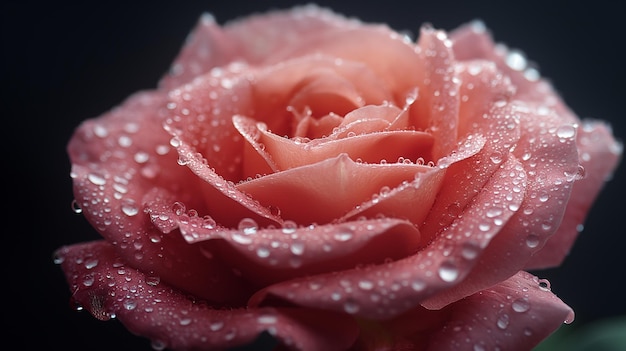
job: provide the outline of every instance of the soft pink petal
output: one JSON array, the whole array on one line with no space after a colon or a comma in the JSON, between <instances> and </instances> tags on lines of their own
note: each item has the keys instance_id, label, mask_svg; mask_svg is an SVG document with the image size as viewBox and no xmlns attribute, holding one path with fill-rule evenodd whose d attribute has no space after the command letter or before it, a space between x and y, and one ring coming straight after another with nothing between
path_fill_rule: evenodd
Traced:
<instances>
[{"instance_id":1,"label":"soft pink petal","mask_svg":"<svg viewBox=\"0 0 626 351\"><path fill-rule=\"evenodd\" d=\"M412 43L408 41L385 25L360 25L352 28L323 32L318 35L306 36L298 39L295 43L272 55L267 56L265 64L274 64L286 61L293 58L316 54L335 58L336 63L349 62L359 62L372 71L382 84L370 88L391 93L391 102L397 106L403 106L406 99L406 95L418 86L420 78L419 56L415 53ZM354 84L361 89L369 88L360 84Z\"/></svg>"},{"instance_id":2,"label":"soft pink petal","mask_svg":"<svg viewBox=\"0 0 626 351\"><path fill-rule=\"evenodd\" d=\"M79 127L67 147L72 161L72 178L76 203L81 207L83 215L104 238L111 242L118 254L134 267L160 276L162 280L173 286L206 299L226 302L240 301L244 296L240 280L229 271L218 265L207 264L206 259L196 248L191 247L180 237L163 235L162 231L151 223L150 217L144 211L146 193L163 194L175 192L180 202L204 212L203 202L195 196L196 187L200 185L190 171L176 165L177 156L169 144L170 137L161 127L162 118L157 112L164 104L164 97L157 93L139 93L131 97L121 105L97 119L87 120ZM198 277L213 276L221 283L221 288L215 289L199 283ZM183 183L188 187L175 187ZM235 294L230 289L241 292Z\"/></svg>"},{"instance_id":3,"label":"soft pink petal","mask_svg":"<svg viewBox=\"0 0 626 351\"><path fill-rule=\"evenodd\" d=\"M538 279L530 274L522 271L507 280L485 290L476 293L445 308L443 312L450 314L444 326L431 336L426 350L493 350L497 349L506 350L530 350L562 325L565 320L569 323L573 320L573 311L547 288L541 285Z\"/></svg>"},{"instance_id":4,"label":"soft pink petal","mask_svg":"<svg viewBox=\"0 0 626 351\"><path fill-rule=\"evenodd\" d=\"M418 305L430 297L442 295L457 289L459 283L475 266L477 260L504 223L514 214L513 208L521 204L523 197L524 177L519 172L521 165L512 158L502 165L480 191L471 204L428 246L411 257L384 264L312 276L273 285L258 292L250 300L253 305L273 304L276 299L283 300L302 306L309 306L338 311L342 311L362 317L376 319L386 319L394 317ZM518 186L522 187L522 192L516 192L512 189ZM464 291L465 296L476 291Z\"/></svg>"},{"instance_id":5,"label":"soft pink petal","mask_svg":"<svg viewBox=\"0 0 626 351\"><path fill-rule=\"evenodd\" d=\"M592 121L584 121L577 131L576 141L580 165L579 172L570 176L576 178L561 224L555 234L551 236L541 250L535 253L525 269L542 269L560 265L567 255L574 242L587 215L589 208L605 183L611 176L621 158L622 150L622 145L615 141L608 126L602 122Z\"/></svg>"},{"instance_id":6,"label":"soft pink petal","mask_svg":"<svg viewBox=\"0 0 626 351\"><path fill-rule=\"evenodd\" d=\"M517 212L503 227L482 255L479 262L480 270L472 271L460 286L446 295L442 294L428 301L424 305L430 308L440 308L457 299L464 297L464 293L481 290L509 277L524 267L534 253L539 250L560 225L565 208L564 204L568 201L578 165L574 126L564 123L560 115L553 112L541 110L537 111L518 102L510 112L518 116L521 129L521 137L513 153L523 167L517 171L524 175L527 186L519 189L524 195L524 202L511 209ZM542 113L541 120L537 115Z\"/></svg>"},{"instance_id":7,"label":"soft pink petal","mask_svg":"<svg viewBox=\"0 0 626 351\"><path fill-rule=\"evenodd\" d=\"M290 350L343 350L353 343L358 330L352 320L343 315L313 310L304 311L268 308L249 309L243 308L222 310L171 288L156 276L145 274L126 265L107 242L92 242L58 249L55 260L60 261L71 289L74 304L85 308L98 319L105 320L116 318L133 333L150 339L155 348L165 348L173 350L183 350L200 349L221 350L251 343L262 331L268 331ZM211 287L216 283L204 282Z\"/></svg>"},{"instance_id":8,"label":"soft pink petal","mask_svg":"<svg viewBox=\"0 0 626 351\"><path fill-rule=\"evenodd\" d=\"M179 224L182 233L188 242L203 248L204 253L226 263L239 271L246 280L262 286L297 277L353 268L358 265L381 263L389 259L398 259L413 254L419 245L420 238L418 230L410 222L394 219L363 220L336 224L300 227L293 223L280 229L268 228L258 228L253 224L241 230L227 230L223 228L208 228L201 226L201 220L191 218ZM215 239L223 240L228 245L211 245Z\"/></svg>"},{"instance_id":9,"label":"soft pink petal","mask_svg":"<svg viewBox=\"0 0 626 351\"><path fill-rule=\"evenodd\" d=\"M451 43L444 31L436 31L427 27L422 27L416 49L418 56L411 69L418 76L415 83L418 88L417 99L411 109L412 124L419 130L429 131L434 136L435 142L433 149L433 161L447 155L454 149L457 139L457 129L460 98L458 92L460 81L454 76L454 58L451 48Z\"/></svg>"},{"instance_id":10,"label":"soft pink petal","mask_svg":"<svg viewBox=\"0 0 626 351\"><path fill-rule=\"evenodd\" d=\"M380 192L383 187L390 189L396 187L404 181L413 180L416 173L425 172L431 168L415 164L362 164L354 162L345 153L338 156L316 163L276 173L241 183L236 185L237 190L247 194L264 206L279 209L281 218L305 225L312 223L324 224L329 223L339 218L370 198L374 194ZM415 210L419 212L424 204L417 203Z\"/></svg>"},{"instance_id":11,"label":"soft pink petal","mask_svg":"<svg viewBox=\"0 0 626 351\"><path fill-rule=\"evenodd\" d=\"M464 61L480 59L490 61L496 64L499 70L509 77L516 88L515 98L529 103L554 108L568 123L575 123L578 117L563 103L558 94L546 80L542 79L535 67L532 66L521 51L509 48L503 44L494 44L490 33L481 22L476 21L460 27L451 33L454 55L459 60Z\"/></svg>"},{"instance_id":12,"label":"soft pink petal","mask_svg":"<svg viewBox=\"0 0 626 351\"><path fill-rule=\"evenodd\" d=\"M247 73L250 68L238 65L216 69L207 74L197 77L191 82L168 92L168 99L165 111L160 112L164 115L164 127L170 134L202 155L210 166L222 177L230 181L241 181L243 140L232 124L232 116L238 114L251 115L255 107L252 99L250 82L242 74L242 70Z\"/></svg>"},{"instance_id":13,"label":"soft pink petal","mask_svg":"<svg viewBox=\"0 0 626 351\"><path fill-rule=\"evenodd\" d=\"M237 42L233 41L226 32L222 30L214 17L208 13L204 13L199 19L195 27L188 36L184 45L171 66L167 75L163 77L159 83L159 87L165 90L170 90L187 83L191 82L194 78L203 74L215 67L224 66L241 57L241 50Z\"/></svg>"},{"instance_id":14,"label":"soft pink petal","mask_svg":"<svg viewBox=\"0 0 626 351\"><path fill-rule=\"evenodd\" d=\"M261 166L243 165L247 176L253 176L266 169L274 171L286 170L319 162L335 157L343 153L347 154L351 159L369 163L394 162L400 158L411 160L415 160L421 157L429 157L433 139L428 133L414 131L384 131L390 125L382 120L378 126L381 130L370 133L347 135L343 138L335 138L335 135L329 137L303 142L297 139L289 139L275 134L267 130L267 126L244 117L237 116L234 120L235 125L258 154L259 161L254 161L254 165L262 163ZM252 160L246 158L246 162L251 162Z\"/></svg>"},{"instance_id":15,"label":"soft pink petal","mask_svg":"<svg viewBox=\"0 0 626 351\"><path fill-rule=\"evenodd\" d=\"M245 114L267 124L269 130L278 135L293 136L295 130L292 118L292 111L300 113L307 109L313 116L322 117L330 113L344 115L352 110L367 104L380 104L393 97L390 92L373 69L360 61L340 60L332 56L314 55L309 53L305 56L266 66L250 77L255 105L254 114Z\"/></svg>"},{"instance_id":16,"label":"soft pink petal","mask_svg":"<svg viewBox=\"0 0 626 351\"><path fill-rule=\"evenodd\" d=\"M227 227L236 227L241 219L249 217L265 225L271 223L276 224L282 222L281 218L276 215L270 208L265 206L238 189L234 183L226 180L219 175L207 162L205 158L184 142L177 140L174 144L179 154L179 163L186 165L191 171L201 179L206 182L204 186L197 187L197 195L202 193L202 198L206 200L206 213L221 225Z\"/></svg>"},{"instance_id":17,"label":"soft pink petal","mask_svg":"<svg viewBox=\"0 0 626 351\"><path fill-rule=\"evenodd\" d=\"M308 5L304 6L297 6L290 9L273 11L255 15L247 16L242 19L229 22L223 27L231 40L238 42L242 52L242 59L255 64L267 61L276 56L284 57L282 52L294 47L307 47L309 42L325 36L330 33L335 33L371 25L354 19L349 19L330 10L322 8L316 5ZM284 59L272 60L272 62L278 62Z\"/></svg>"}]
</instances>

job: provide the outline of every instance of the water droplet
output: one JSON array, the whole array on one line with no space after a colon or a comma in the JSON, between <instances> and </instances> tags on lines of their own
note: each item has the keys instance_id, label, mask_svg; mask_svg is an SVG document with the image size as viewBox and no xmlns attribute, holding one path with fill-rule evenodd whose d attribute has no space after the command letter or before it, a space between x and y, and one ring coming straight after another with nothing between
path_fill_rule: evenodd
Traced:
<instances>
[{"instance_id":1,"label":"water droplet","mask_svg":"<svg viewBox=\"0 0 626 351\"><path fill-rule=\"evenodd\" d=\"M233 241L243 245L246 245L252 243L252 238L249 237L241 234L239 233L235 233L233 234L232 235L232 239Z\"/></svg>"},{"instance_id":2,"label":"water droplet","mask_svg":"<svg viewBox=\"0 0 626 351\"><path fill-rule=\"evenodd\" d=\"M550 291L551 289L550 282L546 279L539 279L538 282L539 288L544 291Z\"/></svg>"},{"instance_id":3,"label":"water droplet","mask_svg":"<svg viewBox=\"0 0 626 351\"><path fill-rule=\"evenodd\" d=\"M458 269L455 264L450 261L445 261L447 262L443 262L439 268L438 272L439 276L443 281L447 282L451 282L455 281L458 277L459 273Z\"/></svg>"},{"instance_id":4,"label":"water droplet","mask_svg":"<svg viewBox=\"0 0 626 351\"><path fill-rule=\"evenodd\" d=\"M570 311L567 316L564 322L564 323L569 324L570 324L574 321L575 317L575 313L574 312L570 310Z\"/></svg>"},{"instance_id":5,"label":"water droplet","mask_svg":"<svg viewBox=\"0 0 626 351\"><path fill-rule=\"evenodd\" d=\"M372 281L366 280L360 280L358 284L359 288L363 289L364 290L370 290L374 287L374 283Z\"/></svg>"},{"instance_id":6,"label":"water droplet","mask_svg":"<svg viewBox=\"0 0 626 351\"><path fill-rule=\"evenodd\" d=\"M137 303L133 300L128 299L123 302L123 305L126 310L133 310L137 307Z\"/></svg>"},{"instance_id":7,"label":"water droplet","mask_svg":"<svg viewBox=\"0 0 626 351\"><path fill-rule=\"evenodd\" d=\"M426 286L426 283L423 281L419 279L414 279L411 284L411 288L415 291L419 292L424 290Z\"/></svg>"},{"instance_id":8,"label":"water droplet","mask_svg":"<svg viewBox=\"0 0 626 351\"><path fill-rule=\"evenodd\" d=\"M476 258L480 252L480 250L479 246L475 243L471 242L464 242L462 246L461 253L462 257L466 259L471 260Z\"/></svg>"},{"instance_id":9,"label":"water droplet","mask_svg":"<svg viewBox=\"0 0 626 351\"><path fill-rule=\"evenodd\" d=\"M192 320L191 318L184 318L179 320L179 324L182 326L185 326L191 324Z\"/></svg>"},{"instance_id":10,"label":"water droplet","mask_svg":"<svg viewBox=\"0 0 626 351\"><path fill-rule=\"evenodd\" d=\"M505 61L507 65L508 66L512 69L517 71L521 71L525 69L527 65L527 61L523 53L517 50L511 50L506 56Z\"/></svg>"},{"instance_id":11,"label":"water droplet","mask_svg":"<svg viewBox=\"0 0 626 351\"><path fill-rule=\"evenodd\" d=\"M239 223L237 228L245 234L248 235L256 233L258 229L258 225L256 221L250 218L243 218Z\"/></svg>"},{"instance_id":12,"label":"water droplet","mask_svg":"<svg viewBox=\"0 0 626 351\"><path fill-rule=\"evenodd\" d=\"M90 173L88 176L88 180L92 183L96 185L102 185L106 184L106 180L105 177L99 174L95 173Z\"/></svg>"},{"instance_id":13,"label":"water droplet","mask_svg":"<svg viewBox=\"0 0 626 351\"><path fill-rule=\"evenodd\" d=\"M353 236L353 232L349 228L341 227L338 232L334 234L334 239L338 241L343 242L350 240Z\"/></svg>"},{"instance_id":14,"label":"water droplet","mask_svg":"<svg viewBox=\"0 0 626 351\"><path fill-rule=\"evenodd\" d=\"M262 315L258 317L257 321L261 324L273 324L277 322L277 317L273 315Z\"/></svg>"},{"instance_id":15,"label":"water droplet","mask_svg":"<svg viewBox=\"0 0 626 351\"><path fill-rule=\"evenodd\" d=\"M84 265L86 269L91 269L95 268L98 264L99 263L98 259L94 258L90 258L85 261Z\"/></svg>"},{"instance_id":16,"label":"water droplet","mask_svg":"<svg viewBox=\"0 0 626 351\"><path fill-rule=\"evenodd\" d=\"M509 324L510 320L508 315L507 314L503 314L499 316L496 323L497 327L503 330L507 328Z\"/></svg>"},{"instance_id":17,"label":"water droplet","mask_svg":"<svg viewBox=\"0 0 626 351\"><path fill-rule=\"evenodd\" d=\"M145 280L146 284L147 284L151 286L155 286L159 284L160 282L160 277L158 276L146 276Z\"/></svg>"},{"instance_id":18,"label":"water droplet","mask_svg":"<svg viewBox=\"0 0 626 351\"><path fill-rule=\"evenodd\" d=\"M302 255L304 251L305 247L303 243L299 243L292 243L290 247L290 251L295 255Z\"/></svg>"},{"instance_id":19,"label":"water droplet","mask_svg":"<svg viewBox=\"0 0 626 351\"><path fill-rule=\"evenodd\" d=\"M128 216L134 216L138 214L139 210L134 201L130 200L125 200L127 201L124 201L121 208L123 213Z\"/></svg>"},{"instance_id":20,"label":"water droplet","mask_svg":"<svg viewBox=\"0 0 626 351\"><path fill-rule=\"evenodd\" d=\"M355 301L351 300L347 300L344 304L344 311L349 314L354 314L358 312L359 311L359 307L358 305Z\"/></svg>"},{"instance_id":21,"label":"water droplet","mask_svg":"<svg viewBox=\"0 0 626 351\"><path fill-rule=\"evenodd\" d=\"M71 205L72 211L77 214L81 214L83 211L82 209L76 200L74 200L76 199L72 200Z\"/></svg>"},{"instance_id":22,"label":"water droplet","mask_svg":"<svg viewBox=\"0 0 626 351\"><path fill-rule=\"evenodd\" d=\"M262 258L266 258L270 256L270 252L267 248L263 247L259 247L256 251L258 257Z\"/></svg>"},{"instance_id":23,"label":"water droplet","mask_svg":"<svg viewBox=\"0 0 626 351\"><path fill-rule=\"evenodd\" d=\"M527 312L530 308L530 304L528 299L526 298L519 298L514 301L513 300L512 307L513 311L520 313Z\"/></svg>"},{"instance_id":24,"label":"water droplet","mask_svg":"<svg viewBox=\"0 0 626 351\"><path fill-rule=\"evenodd\" d=\"M576 133L576 128L572 125L563 125L558 128L557 129L556 133L558 137L564 139L568 139L574 137Z\"/></svg>"},{"instance_id":25,"label":"water droplet","mask_svg":"<svg viewBox=\"0 0 626 351\"><path fill-rule=\"evenodd\" d=\"M501 153L499 152L495 152L490 155L490 160L495 164L499 164L503 161L503 157Z\"/></svg>"},{"instance_id":26,"label":"water droplet","mask_svg":"<svg viewBox=\"0 0 626 351\"><path fill-rule=\"evenodd\" d=\"M209 327L211 331L217 331L224 327L224 323L222 321L218 321L210 324Z\"/></svg>"},{"instance_id":27,"label":"water droplet","mask_svg":"<svg viewBox=\"0 0 626 351\"><path fill-rule=\"evenodd\" d=\"M283 224L282 229L281 229L284 234L290 234L294 233L297 229L298 226L297 225L294 221L286 220Z\"/></svg>"},{"instance_id":28,"label":"water droplet","mask_svg":"<svg viewBox=\"0 0 626 351\"><path fill-rule=\"evenodd\" d=\"M539 242L540 241L538 236L533 234L531 234L527 236L526 241L526 245L530 248L534 248L538 246Z\"/></svg>"}]
</instances>

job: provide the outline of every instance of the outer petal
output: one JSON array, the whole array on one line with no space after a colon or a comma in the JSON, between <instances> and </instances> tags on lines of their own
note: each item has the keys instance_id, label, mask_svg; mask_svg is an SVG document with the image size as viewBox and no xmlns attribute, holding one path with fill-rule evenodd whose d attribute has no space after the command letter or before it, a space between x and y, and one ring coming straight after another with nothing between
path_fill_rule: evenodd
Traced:
<instances>
[{"instance_id":1,"label":"outer petal","mask_svg":"<svg viewBox=\"0 0 626 351\"><path fill-rule=\"evenodd\" d=\"M502 349L500 350L519 349L530 350L541 341L562 325L564 321L571 323L574 316L572 309L553 294L533 276L525 272L520 272L512 277L490 288L472 295L445 308L450 316L444 327L434 334L429 341L428 350L458 350L462 349L485 350Z\"/></svg>"},{"instance_id":2,"label":"outer petal","mask_svg":"<svg viewBox=\"0 0 626 351\"><path fill-rule=\"evenodd\" d=\"M150 276L127 266L106 242L93 242L61 248L55 258L61 263L71 288L73 301L79 306L86 307L97 319L106 320L115 317L133 333L149 338L156 349L189 350L222 350L250 343L263 331L269 332L290 350L343 350L353 343L358 329L351 319L341 315L313 310L303 311L267 308L223 310L216 309L201 300L193 299L159 281L158 277Z\"/></svg>"},{"instance_id":3,"label":"outer petal","mask_svg":"<svg viewBox=\"0 0 626 351\"><path fill-rule=\"evenodd\" d=\"M611 176L622 154L622 145L615 141L608 126L601 122L591 121L584 121L582 125L577 132L576 140L580 165L579 172L570 176L576 178L561 224L555 234L551 236L541 250L535 253L525 269L542 269L560 265L567 255L579 232L591 205L605 183Z\"/></svg>"},{"instance_id":4,"label":"outer petal","mask_svg":"<svg viewBox=\"0 0 626 351\"><path fill-rule=\"evenodd\" d=\"M161 118L157 112L164 102L163 96L158 93L140 93L131 97L119 107L97 119L85 121L78 129L68 145L68 150L73 164L72 171L75 198L85 217L103 237L109 241L131 266L160 276L162 280L173 286L206 299L228 303L241 301L243 294L235 294L225 291L234 287L234 291L243 291L237 278L222 267L206 264L206 258L196 249L189 246L180 237L166 236L150 222L149 218L144 212L144 195L152 191L159 193L176 192L179 200L203 212L204 206L194 195L197 179L186 169L175 166L177 157L171 150L167 133L161 127ZM200 277L213 276L226 290L211 288L199 283ZM172 184L185 184L189 187L177 188Z\"/></svg>"},{"instance_id":5,"label":"outer petal","mask_svg":"<svg viewBox=\"0 0 626 351\"><path fill-rule=\"evenodd\" d=\"M545 106L555 109L567 122L574 123L578 120L575 115L563 102L550 84L541 78L538 72L528 61L522 52L518 50L511 50L503 44L495 44L486 28L482 22L476 21L460 27L451 34L454 53L456 58L463 61L468 60L482 59L493 62L497 65L500 70L510 78L517 90L514 98L533 104Z\"/></svg>"}]
</instances>

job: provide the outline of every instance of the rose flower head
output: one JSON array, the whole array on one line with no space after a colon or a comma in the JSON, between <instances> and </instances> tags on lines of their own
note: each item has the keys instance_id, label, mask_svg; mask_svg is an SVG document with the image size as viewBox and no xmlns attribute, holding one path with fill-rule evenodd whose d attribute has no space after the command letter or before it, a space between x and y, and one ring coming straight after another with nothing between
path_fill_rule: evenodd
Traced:
<instances>
[{"instance_id":1,"label":"rose flower head","mask_svg":"<svg viewBox=\"0 0 626 351\"><path fill-rule=\"evenodd\" d=\"M312 5L248 16L219 26L211 15L202 16L167 73L154 90L138 92L99 117L82 122L68 144L75 203L103 239L60 247L55 257L67 277L72 301L102 321L115 317L131 332L149 339L156 350L220 350L252 343L261 333L269 333L284 350L385 350L530 349L574 316L572 309L551 292L548 283L525 271L558 266L571 248L592 202L620 160L622 149L605 122L579 119L521 53L494 42L482 22L470 22L449 33L424 24L416 42L382 24L369 24Z\"/></svg>"}]
</instances>

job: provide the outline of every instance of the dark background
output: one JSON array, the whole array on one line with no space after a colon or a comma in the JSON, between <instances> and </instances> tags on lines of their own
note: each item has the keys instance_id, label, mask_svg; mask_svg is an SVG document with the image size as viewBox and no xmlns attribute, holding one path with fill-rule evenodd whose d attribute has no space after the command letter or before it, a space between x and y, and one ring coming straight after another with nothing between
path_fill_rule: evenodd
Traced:
<instances>
[{"instance_id":1,"label":"dark background","mask_svg":"<svg viewBox=\"0 0 626 351\"><path fill-rule=\"evenodd\" d=\"M69 307L70 293L60 269L52 263L51 254L59 246L97 238L94 230L70 209L72 194L69 174L70 166L65 147L73 130L83 120L103 113L137 90L153 88L167 69L202 12L212 12L220 23L249 13L292 6L298 2L280 1L173 1L161 4L132 2L55 2L5 1L2 6L2 125L3 135L2 164L4 209L2 218L5 256L3 261L4 324L9 327L4 342L18 342L24 349L101 350L151 350L148 340L130 335L117 321L99 322L85 312L76 312ZM626 77L623 49L626 33L621 7L609 1L577 2L519 1L386 1L377 2L353 1L340 2L318 1L340 13L370 22L385 22L395 29L417 33L421 23L430 22L437 28L449 30L476 18L482 19L493 33L496 40L523 51L538 65L541 73L553 82L567 104L580 116L602 119L611 123L616 136L622 141L626 137L624 109ZM623 164L600 195L572 252L560 268L538 273L551 281L553 291L577 311L577 318L571 328L581 328L595 321L626 314L626 300L623 296L626 239L623 225L625 190Z\"/></svg>"}]
</instances>

